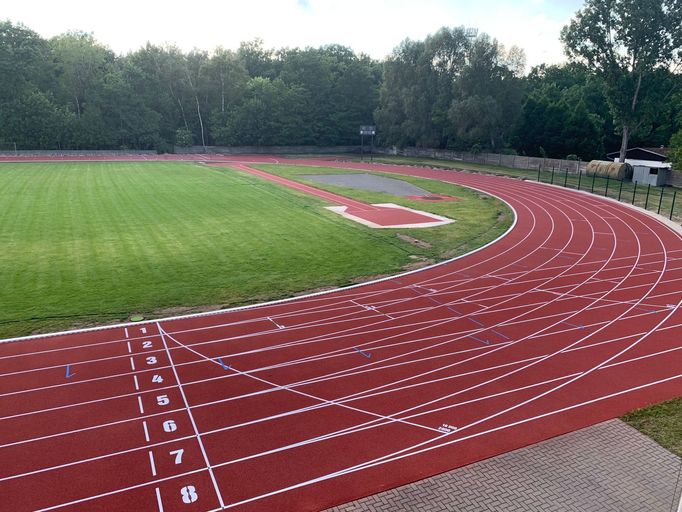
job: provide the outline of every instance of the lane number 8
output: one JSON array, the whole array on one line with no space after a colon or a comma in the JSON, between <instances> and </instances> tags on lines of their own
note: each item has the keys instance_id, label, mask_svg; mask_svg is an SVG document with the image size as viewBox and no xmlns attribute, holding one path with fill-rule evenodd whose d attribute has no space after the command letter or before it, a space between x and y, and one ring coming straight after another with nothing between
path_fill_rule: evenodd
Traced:
<instances>
[{"instance_id":1,"label":"lane number 8","mask_svg":"<svg viewBox=\"0 0 682 512\"><path fill-rule=\"evenodd\" d=\"M181 491L182 499L183 503L188 504L198 501L198 495L196 489L193 485L182 487Z\"/></svg>"}]
</instances>

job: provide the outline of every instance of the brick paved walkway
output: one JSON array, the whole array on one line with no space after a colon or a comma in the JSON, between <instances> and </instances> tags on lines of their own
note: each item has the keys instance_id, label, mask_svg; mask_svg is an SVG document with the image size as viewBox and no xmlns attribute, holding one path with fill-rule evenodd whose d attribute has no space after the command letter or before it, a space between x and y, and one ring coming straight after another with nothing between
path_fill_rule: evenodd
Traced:
<instances>
[{"instance_id":1,"label":"brick paved walkway","mask_svg":"<svg viewBox=\"0 0 682 512\"><path fill-rule=\"evenodd\" d=\"M679 485L673 497L682 460L620 420L612 420L462 468L334 508L327 512L386 512L408 511L431 512L441 511L460 512L498 511L511 512L529 511L622 512L676 512L681 489Z\"/></svg>"}]
</instances>

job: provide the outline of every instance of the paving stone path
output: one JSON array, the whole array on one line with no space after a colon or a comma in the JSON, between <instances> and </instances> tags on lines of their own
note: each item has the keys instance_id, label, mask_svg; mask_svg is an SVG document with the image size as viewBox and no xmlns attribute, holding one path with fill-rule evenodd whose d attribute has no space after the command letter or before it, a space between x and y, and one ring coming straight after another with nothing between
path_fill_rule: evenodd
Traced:
<instances>
[{"instance_id":1,"label":"paving stone path","mask_svg":"<svg viewBox=\"0 0 682 512\"><path fill-rule=\"evenodd\" d=\"M676 512L682 489L682 481L677 482L682 460L633 428L618 420L612 420L509 453L331 509L327 512L388 512L407 511L430 512L488 512L493 511L516 512L536 511L547 512Z\"/></svg>"}]
</instances>

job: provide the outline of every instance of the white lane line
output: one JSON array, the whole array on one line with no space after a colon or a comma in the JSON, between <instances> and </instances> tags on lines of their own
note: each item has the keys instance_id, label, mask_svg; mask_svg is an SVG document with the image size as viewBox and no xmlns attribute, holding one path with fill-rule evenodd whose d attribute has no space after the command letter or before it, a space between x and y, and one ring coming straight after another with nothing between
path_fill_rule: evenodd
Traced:
<instances>
[{"instance_id":1,"label":"white lane line","mask_svg":"<svg viewBox=\"0 0 682 512\"><path fill-rule=\"evenodd\" d=\"M339 372L335 374L323 375L311 378L305 381L299 381L288 384L291 386L303 385L308 383L325 381L343 377L347 375L350 376L367 371L379 370L383 367L391 367L384 364L393 359L398 359L402 356L406 356L423 350L417 350L383 360L380 365L376 365L371 368L365 368L373 365L363 365L347 371L345 373ZM128 393L105 398L98 399L38 410L29 411L4 417L0 417L0 421L19 417L44 413L101 402L113 400L117 400L137 395L137 393ZM268 366L251 369L243 373L253 373L275 369L292 365L318 361L327 358L336 357L336 355L331 356L322 356L315 359L311 359L304 361L295 361L282 363L275 365ZM391 348L396 346L412 344L452 336L452 334L445 334L432 337L428 337L391 344L377 346L374 350L385 348ZM562 333L577 330L576 326L559 331L540 333L530 333L527 339L537 339ZM187 386L231 378L238 374L227 374L227 375L194 381L184 385ZM552 315L548 315L539 319L546 319L558 317L563 318L566 314L575 313L572 311ZM586 329L600 326L609 322L598 322L591 324L587 324L583 326ZM148 394L156 391L174 388L176 386L165 386L157 389L143 392L143 394ZM669 326L663 327L659 330L664 330L675 329L681 326L682 324L674 324ZM625 317L631 319L648 316L650 313L643 313L630 316ZM453 341L455 341L460 338L455 338L429 347L435 348ZM466 336L480 332L480 330L463 331L460 333ZM38 390L57 388L68 384L60 384L62 385L51 386L35 389ZM515 322L507 325L513 325L535 321L536 319L532 319L521 322ZM5 394L10 395L35 391L36 390L28 390ZM461 351L456 351L446 355L450 355L468 352L473 350L465 350ZM342 356L352 353L348 351L338 355ZM195 362L190 363L182 363L175 366L182 366L185 364L195 364ZM127 373L116 375L117 376L131 375ZM98 378L90 381L102 380ZM500 346L503 344L496 344L495 346ZM207 363L204 359L201 363ZM147 372L155 370L144 370ZM561 320L558 324L563 324ZM421 362L419 358L416 362ZM200 407L200 405L192 407Z\"/></svg>"},{"instance_id":2,"label":"white lane line","mask_svg":"<svg viewBox=\"0 0 682 512\"><path fill-rule=\"evenodd\" d=\"M370 397L387 394L434 383L458 378L464 376L482 373L503 367L521 363L543 357L541 355L533 358L514 361L500 365L473 370L462 374L458 374L430 380L366 395L366 397ZM137 417L112 422L34 438L3 444L0 448L29 443L78 433L121 424L139 420ZM265 393L273 392L269 389L263 391L250 393L194 405L190 408L194 409L220 404ZM635 336L639 336L646 333L637 333L626 336L570 349L566 352L585 350L606 344L624 340ZM608 365L609 367L627 363L637 360L652 357L682 349L681 347L670 350L648 354L642 357ZM157 413L146 416L148 418L179 412L185 410L181 408ZM282 415L287 415L306 411L319 406L310 406L309 407L288 411ZM142 421L146 440L149 443L149 436L146 421ZM412 361L391 365L389 367L412 364ZM381 370L385 368L375 368L358 373ZM454 352L442 355L443 358L461 352ZM423 360L438 358L442 356L434 356Z\"/></svg>"},{"instance_id":3,"label":"white lane line","mask_svg":"<svg viewBox=\"0 0 682 512\"><path fill-rule=\"evenodd\" d=\"M151 447L157 447L170 444L174 442L193 439L197 436L192 435L161 442L150 445L140 446L124 450L65 463L55 466L47 467L32 471L0 478L0 482L8 481L62 469L88 463L128 454L136 453L142 451L147 450Z\"/></svg>"},{"instance_id":4,"label":"white lane line","mask_svg":"<svg viewBox=\"0 0 682 512\"><path fill-rule=\"evenodd\" d=\"M203 468L163 478L148 482L126 487L76 500L36 510L35 512L47 512L67 507L105 497L112 496L129 491L152 486L164 482L174 479L184 477L206 471Z\"/></svg>"},{"instance_id":5,"label":"white lane line","mask_svg":"<svg viewBox=\"0 0 682 512\"><path fill-rule=\"evenodd\" d=\"M153 453L151 450L148 451L150 463L151 468L152 476L157 476L157 472L156 470L154 458Z\"/></svg>"},{"instance_id":6,"label":"white lane line","mask_svg":"<svg viewBox=\"0 0 682 512\"><path fill-rule=\"evenodd\" d=\"M307 393L293 389L289 389L286 385L282 386L269 381L240 371L232 366L231 370L236 373L272 387L274 389L283 390L327 404L340 407L351 410L378 418L390 419L385 416L371 411L346 405L335 400L330 400ZM165 336L169 338L179 345L198 356L214 364L220 364L208 358L189 347L183 345L170 335L164 332ZM415 423L408 422L398 419L391 419L391 421L395 421L421 429L432 431L438 431L436 429Z\"/></svg>"},{"instance_id":7,"label":"white lane line","mask_svg":"<svg viewBox=\"0 0 682 512\"><path fill-rule=\"evenodd\" d=\"M148 444L150 442L150 438L147 424L146 420L144 421L143 422L143 427L145 439L145 440Z\"/></svg>"},{"instance_id":8,"label":"white lane line","mask_svg":"<svg viewBox=\"0 0 682 512\"><path fill-rule=\"evenodd\" d=\"M436 449L503 430L584 406L635 391L680 378L682 374L625 390L591 400L527 418L464 437L426 447L424 446L435 441L434 440L425 441L387 455L380 457L331 473L267 493L229 504L223 508L228 509L254 502L272 496L280 494L328 480L413 456ZM435 439L437 441L449 437L458 432L446 434ZM224 464L219 464L215 467L220 467Z\"/></svg>"},{"instance_id":9,"label":"white lane line","mask_svg":"<svg viewBox=\"0 0 682 512\"><path fill-rule=\"evenodd\" d=\"M141 396L139 396L137 397L139 409L141 414L144 414L144 410Z\"/></svg>"},{"instance_id":10,"label":"white lane line","mask_svg":"<svg viewBox=\"0 0 682 512\"><path fill-rule=\"evenodd\" d=\"M157 329L160 334L164 346L176 380L178 388L180 392L199 445L212 482L221 507L224 507L225 505L221 492L219 488L211 465L209 460L200 434L186 396L176 368L175 368L173 360L167 343L165 334L159 322L156 322Z\"/></svg>"},{"instance_id":11,"label":"white lane line","mask_svg":"<svg viewBox=\"0 0 682 512\"><path fill-rule=\"evenodd\" d=\"M396 422L391 419L384 421L380 419L375 419L336 431L264 452L258 453L239 459L235 459L218 464L212 467L217 467L256 458L263 456L330 439L384 426ZM456 408L529 389L582 375L584 371L557 377L516 388L511 389L488 395L484 395L473 399L419 412L405 417L404 420L428 415L445 410ZM137 452L148 448L147 445L122 451L71 462L56 466L44 468L31 472L0 478L0 482L47 472L120 455ZM226 427L203 433L206 435L249 425L258 422L254 421ZM192 435L156 443L152 447L157 447L184 440L193 439L196 435ZM614 363L597 369L602 370L618 365L637 361L642 358L636 358L620 363ZM427 405L423 404L412 409L414 409ZM665 351L656 355L660 355L670 351ZM277 417L285 417L285 413Z\"/></svg>"},{"instance_id":12,"label":"white lane line","mask_svg":"<svg viewBox=\"0 0 682 512\"><path fill-rule=\"evenodd\" d=\"M132 349L130 341L128 341L127 344L128 353L130 354L132 353Z\"/></svg>"},{"instance_id":13,"label":"white lane line","mask_svg":"<svg viewBox=\"0 0 682 512\"><path fill-rule=\"evenodd\" d=\"M128 328L126 326L124 329L125 337L126 339L129 338Z\"/></svg>"},{"instance_id":14,"label":"white lane line","mask_svg":"<svg viewBox=\"0 0 682 512\"><path fill-rule=\"evenodd\" d=\"M136 371L136 370L133 358L131 355L129 358L130 364L132 371Z\"/></svg>"},{"instance_id":15,"label":"white lane line","mask_svg":"<svg viewBox=\"0 0 682 512\"><path fill-rule=\"evenodd\" d=\"M268 315L267 320L268 320L274 324L279 330L285 329L286 328L282 325L278 323L269 316Z\"/></svg>"},{"instance_id":16,"label":"white lane line","mask_svg":"<svg viewBox=\"0 0 682 512\"><path fill-rule=\"evenodd\" d=\"M155 489L158 507L159 512L164 512L162 501L161 497L160 490L157 486Z\"/></svg>"},{"instance_id":17,"label":"white lane line","mask_svg":"<svg viewBox=\"0 0 682 512\"><path fill-rule=\"evenodd\" d=\"M131 373L121 373L79 381L65 383L4 393L0 393L0 397L19 394L30 393L47 389L53 389L65 386L79 385L92 382L123 377L132 374ZM337 352L340 357L347 354L342 348L341 350L319 354L315 356L309 356L304 360L291 360L275 365L252 369L248 371L261 371L279 367L319 360L334 357ZM571 310L561 313L512 322L506 319L506 325L515 325L547 319L576 311ZM231 357L253 353L253 350L244 352L227 354L220 354L219 357ZM85 361L80 364L92 362L99 362L117 359L119 356L116 357ZM178 367L188 365L201 364L205 361L189 361L189 362L177 364ZM505 308L494 310L495 312L506 311L511 311L522 308L521 306L516 306L509 308ZM438 335L440 336L419 338L420 339L415 341L435 339L449 336L450 334ZM380 345L376 348L385 348L413 342L408 341L396 344ZM653 295L649 298L667 297L674 294L674 292L657 295ZM546 301L525 304L523 307L528 307L545 304ZM647 285L636 285L638 286L619 288L618 291L633 289L642 287ZM461 331L470 334L475 334L481 331L481 329L475 329L468 331ZM608 307L608 305L596 305L592 310ZM643 314L634 314L626 318L635 318L646 315ZM560 298L558 302L565 302L573 299L569 298ZM188 385L204 382L200 380L185 384ZM590 295L597 295L601 292L594 292L596 293L586 295L585 298L590 298ZM602 322L598 322L585 327L600 325ZM60 366L42 368L41 370L52 369ZM122 397L128 395L118 395L110 399ZM163 369L170 368L170 366L163 366L158 369ZM183 350L180 348L174 348L170 350ZM145 372L155 371L153 370L141 370ZM508 295L507 297L516 297L516 295ZM668 283L673 281L663 281L663 283ZM187 345L190 346L196 346L201 344ZM673 280L674 281L682 280L682 278ZM159 350L155 352L161 352L164 350ZM16 373L26 373L24 372L13 372ZM30 372L35 370L27 370Z\"/></svg>"},{"instance_id":18,"label":"white lane line","mask_svg":"<svg viewBox=\"0 0 682 512\"><path fill-rule=\"evenodd\" d=\"M138 391L140 390L139 385L137 375L133 375L135 390Z\"/></svg>"}]
</instances>

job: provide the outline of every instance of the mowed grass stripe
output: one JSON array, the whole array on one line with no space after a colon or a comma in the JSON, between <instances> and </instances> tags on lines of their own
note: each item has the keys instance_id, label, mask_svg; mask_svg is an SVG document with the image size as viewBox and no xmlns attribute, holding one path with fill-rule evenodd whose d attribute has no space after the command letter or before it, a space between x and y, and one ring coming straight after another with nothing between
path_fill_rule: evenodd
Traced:
<instances>
[{"instance_id":1,"label":"mowed grass stripe","mask_svg":"<svg viewBox=\"0 0 682 512\"><path fill-rule=\"evenodd\" d=\"M0 338L125 318L132 312L169 312L168 308L229 305L281 297L312 288L347 284L355 278L397 271L409 261L411 247L388 233L381 233L350 224L322 208L324 202L234 171L222 172L191 163L66 163L2 165L0 169Z\"/></svg>"}]
</instances>

